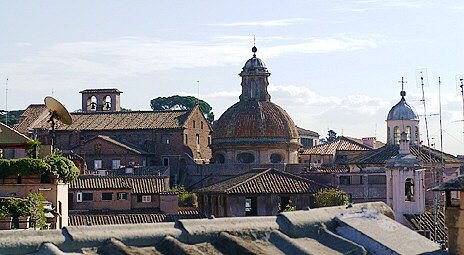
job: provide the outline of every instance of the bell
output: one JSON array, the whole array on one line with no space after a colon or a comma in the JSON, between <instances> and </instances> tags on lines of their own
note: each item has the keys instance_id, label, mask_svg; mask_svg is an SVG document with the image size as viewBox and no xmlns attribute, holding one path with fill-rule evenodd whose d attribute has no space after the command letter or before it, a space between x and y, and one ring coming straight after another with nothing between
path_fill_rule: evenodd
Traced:
<instances>
[{"instance_id":1,"label":"bell","mask_svg":"<svg viewBox=\"0 0 464 255\"><path fill-rule=\"evenodd\" d=\"M95 110L96 108L96 103L92 102L91 105L91 110Z\"/></svg>"},{"instance_id":2,"label":"bell","mask_svg":"<svg viewBox=\"0 0 464 255\"><path fill-rule=\"evenodd\" d=\"M111 106L111 103L110 102L106 102L105 105L106 110L110 110Z\"/></svg>"}]
</instances>

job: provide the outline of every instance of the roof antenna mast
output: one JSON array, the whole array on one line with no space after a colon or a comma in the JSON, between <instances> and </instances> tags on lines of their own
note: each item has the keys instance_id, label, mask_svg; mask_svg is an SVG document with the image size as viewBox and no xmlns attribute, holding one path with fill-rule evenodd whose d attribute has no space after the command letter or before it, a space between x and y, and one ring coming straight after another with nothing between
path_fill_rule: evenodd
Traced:
<instances>
[{"instance_id":1,"label":"roof antenna mast","mask_svg":"<svg viewBox=\"0 0 464 255\"><path fill-rule=\"evenodd\" d=\"M5 123L8 127L8 78L6 78L5 89L5 103L6 119Z\"/></svg>"},{"instance_id":2,"label":"roof antenna mast","mask_svg":"<svg viewBox=\"0 0 464 255\"><path fill-rule=\"evenodd\" d=\"M200 82L198 79L197 84L198 88L197 89L197 103L199 106L200 94Z\"/></svg>"}]
</instances>

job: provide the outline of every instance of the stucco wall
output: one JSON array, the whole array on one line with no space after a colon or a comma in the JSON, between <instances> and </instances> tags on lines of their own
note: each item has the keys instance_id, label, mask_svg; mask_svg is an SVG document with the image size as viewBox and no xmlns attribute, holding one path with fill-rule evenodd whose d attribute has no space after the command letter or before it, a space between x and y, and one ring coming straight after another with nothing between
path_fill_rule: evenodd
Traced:
<instances>
[{"instance_id":1,"label":"stucco wall","mask_svg":"<svg viewBox=\"0 0 464 255\"><path fill-rule=\"evenodd\" d=\"M114 210L131 210L131 198L130 189L121 189L119 190L109 189L107 190L81 190L81 192L86 193L93 193L93 201L87 201L77 202L77 194L78 190L70 190L70 194L72 194L73 200L73 210L99 210L103 209ZM122 192L127 193L127 200L117 200L117 193ZM112 200L102 200L102 193L112 193Z\"/></svg>"}]
</instances>

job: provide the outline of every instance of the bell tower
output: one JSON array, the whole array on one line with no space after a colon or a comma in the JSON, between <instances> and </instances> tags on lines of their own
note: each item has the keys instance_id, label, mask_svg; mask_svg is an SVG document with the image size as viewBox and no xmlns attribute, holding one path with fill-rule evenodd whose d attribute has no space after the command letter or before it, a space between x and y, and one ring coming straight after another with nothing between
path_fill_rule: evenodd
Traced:
<instances>
[{"instance_id":1,"label":"bell tower","mask_svg":"<svg viewBox=\"0 0 464 255\"><path fill-rule=\"evenodd\" d=\"M122 92L117 89L88 89L78 92L82 94L82 112L103 111L120 111L120 95Z\"/></svg>"},{"instance_id":2,"label":"bell tower","mask_svg":"<svg viewBox=\"0 0 464 255\"><path fill-rule=\"evenodd\" d=\"M386 161L386 167L387 197L387 203L393 210L395 214L395 219L404 225L406 221L402 214L420 214L425 212L425 188L424 183L425 169L421 168L421 162L414 156L410 152L407 132L401 132L399 155Z\"/></svg>"}]
</instances>

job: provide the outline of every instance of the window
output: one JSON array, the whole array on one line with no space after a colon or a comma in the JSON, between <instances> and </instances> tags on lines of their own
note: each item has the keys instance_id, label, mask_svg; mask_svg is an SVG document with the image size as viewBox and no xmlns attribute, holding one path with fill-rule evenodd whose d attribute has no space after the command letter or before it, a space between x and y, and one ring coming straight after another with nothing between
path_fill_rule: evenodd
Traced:
<instances>
[{"instance_id":1,"label":"window","mask_svg":"<svg viewBox=\"0 0 464 255\"><path fill-rule=\"evenodd\" d=\"M169 144L170 141L169 140L170 136L169 138L169 135L162 135L162 144Z\"/></svg>"},{"instance_id":2,"label":"window","mask_svg":"<svg viewBox=\"0 0 464 255\"><path fill-rule=\"evenodd\" d=\"M237 156L237 161L241 163L247 163L245 164L253 163L255 159L254 155L250 153L244 152L246 153L242 153Z\"/></svg>"},{"instance_id":3,"label":"window","mask_svg":"<svg viewBox=\"0 0 464 255\"><path fill-rule=\"evenodd\" d=\"M415 140L419 145L419 130L417 126L415 128Z\"/></svg>"},{"instance_id":4,"label":"window","mask_svg":"<svg viewBox=\"0 0 464 255\"><path fill-rule=\"evenodd\" d=\"M387 127L387 142L390 142L390 136L391 138L390 131L390 127Z\"/></svg>"},{"instance_id":5,"label":"window","mask_svg":"<svg viewBox=\"0 0 464 255\"><path fill-rule=\"evenodd\" d=\"M406 130L407 136L408 141L411 141L411 127L410 126L406 126Z\"/></svg>"},{"instance_id":6,"label":"window","mask_svg":"<svg viewBox=\"0 0 464 255\"><path fill-rule=\"evenodd\" d=\"M117 193L117 200L127 200L127 193L125 192L121 192Z\"/></svg>"},{"instance_id":7,"label":"window","mask_svg":"<svg viewBox=\"0 0 464 255\"><path fill-rule=\"evenodd\" d=\"M82 200L85 201L92 201L93 199L93 193L82 193Z\"/></svg>"},{"instance_id":8,"label":"window","mask_svg":"<svg viewBox=\"0 0 464 255\"><path fill-rule=\"evenodd\" d=\"M200 144L200 135L198 134L196 134L196 144Z\"/></svg>"},{"instance_id":9,"label":"window","mask_svg":"<svg viewBox=\"0 0 464 255\"><path fill-rule=\"evenodd\" d=\"M120 160L112 160L112 169L118 169L120 165Z\"/></svg>"},{"instance_id":10,"label":"window","mask_svg":"<svg viewBox=\"0 0 464 255\"><path fill-rule=\"evenodd\" d=\"M112 194L114 194L110 192L108 193L104 192L106 193L102 193L102 199L103 201L107 201L112 200Z\"/></svg>"},{"instance_id":11,"label":"window","mask_svg":"<svg viewBox=\"0 0 464 255\"><path fill-rule=\"evenodd\" d=\"M382 175L370 175L372 176L368 176L368 184L386 184L386 176Z\"/></svg>"},{"instance_id":12,"label":"window","mask_svg":"<svg viewBox=\"0 0 464 255\"><path fill-rule=\"evenodd\" d=\"M103 110L105 110L110 111L111 109L111 97L109 96L105 96L104 100L103 101Z\"/></svg>"},{"instance_id":13,"label":"window","mask_svg":"<svg viewBox=\"0 0 464 255\"><path fill-rule=\"evenodd\" d=\"M163 166L169 166L169 158L165 157L164 159L163 157Z\"/></svg>"},{"instance_id":14,"label":"window","mask_svg":"<svg viewBox=\"0 0 464 255\"><path fill-rule=\"evenodd\" d=\"M225 162L225 157L224 155L219 153L220 154L216 154L215 159L215 163L217 163L224 164Z\"/></svg>"},{"instance_id":15,"label":"window","mask_svg":"<svg viewBox=\"0 0 464 255\"><path fill-rule=\"evenodd\" d=\"M350 176L341 176L340 175L339 180L340 185L350 185L351 183Z\"/></svg>"},{"instance_id":16,"label":"window","mask_svg":"<svg viewBox=\"0 0 464 255\"><path fill-rule=\"evenodd\" d=\"M68 142L69 146L72 146L73 144L73 137L74 136L70 135L68 137Z\"/></svg>"},{"instance_id":17,"label":"window","mask_svg":"<svg viewBox=\"0 0 464 255\"><path fill-rule=\"evenodd\" d=\"M407 178L405 182L405 201L414 201L414 183L413 179L409 178Z\"/></svg>"},{"instance_id":18,"label":"window","mask_svg":"<svg viewBox=\"0 0 464 255\"><path fill-rule=\"evenodd\" d=\"M94 160L94 170L97 170L102 168L102 160Z\"/></svg>"},{"instance_id":19,"label":"window","mask_svg":"<svg viewBox=\"0 0 464 255\"><path fill-rule=\"evenodd\" d=\"M212 144L211 143L211 137L208 137L208 145Z\"/></svg>"},{"instance_id":20,"label":"window","mask_svg":"<svg viewBox=\"0 0 464 255\"><path fill-rule=\"evenodd\" d=\"M401 135L400 130L398 126L395 126L394 129L394 144L399 144L400 137Z\"/></svg>"},{"instance_id":21,"label":"window","mask_svg":"<svg viewBox=\"0 0 464 255\"><path fill-rule=\"evenodd\" d=\"M142 202L145 203L151 202L151 196L149 195L143 195L142 198Z\"/></svg>"},{"instance_id":22,"label":"window","mask_svg":"<svg viewBox=\"0 0 464 255\"><path fill-rule=\"evenodd\" d=\"M257 198L255 197L246 197L245 202L245 215L248 216L257 216Z\"/></svg>"},{"instance_id":23,"label":"window","mask_svg":"<svg viewBox=\"0 0 464 255\"><path fill-rule=\"evenodd\" d=\"M139 145L143 145L144 144L146 139L144 134L139 134L138 137L138 143Z\"/></svg>"},{"instance_id":24,"label":"window","mask_svg":"<svg viewBox=\"0 0 464 255\"><path fill-rule=\"evenodd\" d=\"M195 120L192 121L193 127L194 129L195 127Z\"/></svg>"},{"instance_id":25,"label":"window","mask_svg":"<svg viewBox=\"0 0 464 255\"><path fill-rule=\"evenodd\" d=\"M270 159L271 163L281 163L283 161L284 157L282 154L278 153L274 153L270 155Z\"/></svg>"},{"instance_id":26,"label":"window","mask_svg":"<svg viewBox=\"0 0 464 255\"><path fill-rule=\"evenodd\" d=\"M78 202L82 202L83 200L82 196L82 192L77 192L76 201Z\"/></svg>"},{"instance_id":27,"label":"window","mask_svg":"<svg viewBox=\"0 0 464 255\"><path fill-rule=\"evenodd\" d=\"M185 143L187 146L188 142L188 136L189 135L185 134Z\"/></svg>"},{"instance_id":28,"label":"window","mask_svg":"<svg viewBox=\"0 0 464 255\"><path fill-rule=\"evenodd\" d=\"M203 129L203 121L201 121L200 124L200 128Z\"/></svg>"},{"instance_id":29,"label":"window","mask_svg":"<svg viewBox=\"0 0 464 255\"><path fill-rule=\"evenodd\" d=\"M355 176L351 176L351 184L354 185L359 185L363 183L362 180L362 176L357 175Z\"/></svg>"}]
</instances>

